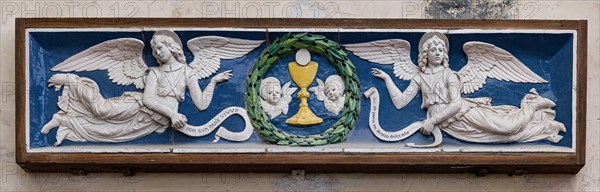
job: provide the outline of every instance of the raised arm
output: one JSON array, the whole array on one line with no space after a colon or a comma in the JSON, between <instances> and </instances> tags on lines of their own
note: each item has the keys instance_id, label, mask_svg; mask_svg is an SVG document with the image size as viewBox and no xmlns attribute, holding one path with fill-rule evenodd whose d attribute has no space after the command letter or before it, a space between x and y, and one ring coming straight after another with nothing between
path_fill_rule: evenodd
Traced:
<instances>
[{"instance_id":1,"label":"raised arm","mask_svg":"<svg viewBox=\"0 0 600 192\"><path fill-rule=\"evenodd\" d=\"M400 109L404 107L413 100L419 90L418 84L415 80L411 80L411 82L404 92L400 91L398 87L394 83L389 75L379 69L373 68L372 72L374 76L384 80L389 93L391 99L396 109Z\"/></svg>"},{"instance_id":2,"label":"raised arm","mask_svg":"<svg viewBox=\"0 0 600 192\"><path fill-rule=\"evenodd\" d=\"M187 86L190 91L190 95L195 106L201 111L206 110L211 103L213 96L214 91L216 84L226 81L232 76L231 71L228 71L218 74L210 80L210 83L206 87L204 91L202 91L199 85L197 77L195 73L187 77Z\"/></svg>"}]
</instances>

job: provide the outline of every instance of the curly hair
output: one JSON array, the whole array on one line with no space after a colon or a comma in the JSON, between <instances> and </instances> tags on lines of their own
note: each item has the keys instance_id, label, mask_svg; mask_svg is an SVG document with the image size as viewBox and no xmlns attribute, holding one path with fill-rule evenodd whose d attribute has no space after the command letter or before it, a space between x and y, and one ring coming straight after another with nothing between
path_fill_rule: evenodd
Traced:
<instances>
[{"instance_id":1,"label":"curly hair","mask_svg":"<svg viewBox=\"0 0 600 192\"><path fill-rule=\"evenodd\" d=\"M152 47L155 47L158 43L162 43L167 46L167 47L171 53L175 58L175 59L181 63L186 64L186 60L181 46L174 41L171 37L163 35L157 35L152 38L150 43Z\"/></svg>"},{"instance_id":2,"label":"curly hair","mask_svg":"<svg viewBox=\"0 0 600 192\"><path fill-rule=\"evenodd\" d=\"M445 41L441 40L438 36L434 35L434 36L426 40L423 44L418 56L418 64L419 68L423 73L428 63L428 53L429 49L431 46L440 44L444 46L444 51L442 65L445 67L449 67L448 60L449 60L448 51L446 48Z\"/></svg>"},{"instance_id":3,"label":"curly hair","mask_svg":"<svg viewBox=\"0 0 600 192\"><path fill-rule=\"evenodd\" d=\"M329 76L326 80L325 86L332 85L336 87L340 90L341 93L345 92L345 87L343 81L343 80L340 76L336 75Z\"/></svg>"}]
</instances>

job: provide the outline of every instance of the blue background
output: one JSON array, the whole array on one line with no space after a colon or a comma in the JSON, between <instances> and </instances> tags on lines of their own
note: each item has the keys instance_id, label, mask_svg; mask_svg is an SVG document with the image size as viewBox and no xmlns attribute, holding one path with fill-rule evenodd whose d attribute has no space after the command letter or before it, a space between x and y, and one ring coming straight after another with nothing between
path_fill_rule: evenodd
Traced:
<instances>
[{"instance_id":1,"label":"blue background","mask_svg":"<svg viewBox=\"0 0 600 192\"><path fill-rule=\"evenodd\" d=\"M538 144L548 144L571 147L572 143L572 123L573 36L569 34L452 34L448 35L450 43L450 68L458 72L468 61L461 47L464 43L470 41L481 41L491 43L512 53L538 75L550 82L546 84L522 84L489 79L483 88L472 94L463 95L463 97L492 97L492 105L520 105L520 101L531 88L535 88L543 96L555 102L557 115L556 120L565 124L567 131L560 143L554 144L547 141L534 142ZM47 87L47 81L53 73L49 69L69 57L89 47L110 39L128 37L142 39L147 46L154 32L32 32L30 38L30 136L31 148L50 146L55 142L55 128L46 136L39 132L42 126L58 111L57 98L61 92ZM188 92L185 100L180 105L179 112L187 116L189 124L196 125L204 124L222 110L230 106L245 106L244 96L248 73L259 55L267 46L266 42L244 57L231 60L223 60L218 73L232 69L234 76L230 81L217 85L212 103L207 110L201 112L194 107ZM420 94L408 105L400 110L394 108L383 81L372 76L370 72L373 67L381 69L393 76L392 65L379 65L361 59L349 53L350 60L355 64L361 87L361 94L372 86L379 90L381 98L380 121L382 127L389 131L399 130L411 123L425 118L425 110L420 108L422 98ZM312 92L309 101L311 110L324 119L324 123L316 126L306 127L296 127L285 124L285 120L297 112L299 102L295 97L295 92L287 115L280 115L271 121L275 126L287 132L302 135L317 134L326 129L338 120L339 116L325 110L323 103L318 101ZM348 32L340 33L318 33L342 44L357 43L391 38L404 39L411 43L411 59L416 63L418 42L424 33L412 32ZM155 144L186 143L212 143L215 133L199 138L190 137L168 128L163 134L153 133L145 137L124 143L101 143L105 145ZM368 126L368 116L370 101L361 95L361 111L356 125L348 137L347 143L365 143L382 142L373 136ZM185 45L188 40L199 36L214 35L258 40L265 39L267 34L263 32L191 31L176 31L184 44L184 50L188 63L194 58ZM106 70L92 72L77 72L76 74L93 79L99 84L102 95L106 98L119 96L125 91L136 91L134 86L119 86L109 81ZM292 54L279 60L264 77L275 76L283 83L291 81L286 64L295 60ZM312 60L320 63L317 77L323 80L338 72L322 57L313 53ZM222 124L232 131L240 131L243 127L243 120L237 116L232 116ZM386 143L390 145L402 145L407 142L424 143L431 142L431 137L416 134L403 141ZM149 66L157 66L156 62L148 45L144 52L144 59ZM217 143L265 143L256 132L247 142L233 142L222 140ZM444 134L444 143L467 144ZM394 78L396 84L401 90L405 89L409 82ZM268 36L270 42L286 33L272 32ZM212 77L200 80L202 90ZM88 144L65 141L62 145L86 145ZM507 145L505 144L477 144L481 145ZM317 85L315 81L311 87Z\"/></svg>"}]
</instances>

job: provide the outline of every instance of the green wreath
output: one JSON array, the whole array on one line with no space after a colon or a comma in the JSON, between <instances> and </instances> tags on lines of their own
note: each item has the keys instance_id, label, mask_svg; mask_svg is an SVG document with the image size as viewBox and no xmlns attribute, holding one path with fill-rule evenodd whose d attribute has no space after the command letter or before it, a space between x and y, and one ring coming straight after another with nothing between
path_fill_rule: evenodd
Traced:
<instances>
[{"instance_id":1,"label":"green wreath","mask_svg":"<svg viewBox=\"0 0 600 192\"><path fill-rule=\"evenodd\" d=\"M246 106L253 125L266 141L279 145L302 146L316 146L336 143L345 141L356 122L360 109L360 94L359 83L355 67L351 61L347 58L347 54L342 50L339 44L321 35L315 35L307 33L293 34L288 33L282 37L275 40L260 56L258 60L255 64L248 78L248 82L246 94ZM268 72L269 68L280 59L304 47L311 52L324 56L337 70L340 75L343 79L346 89L345 103L343 112L339 120L327 130L320 134L306 136L289 134L278 129L270 122L268 117L260 104L260 84L264 75Z\"/></svg>"}]
</instances>

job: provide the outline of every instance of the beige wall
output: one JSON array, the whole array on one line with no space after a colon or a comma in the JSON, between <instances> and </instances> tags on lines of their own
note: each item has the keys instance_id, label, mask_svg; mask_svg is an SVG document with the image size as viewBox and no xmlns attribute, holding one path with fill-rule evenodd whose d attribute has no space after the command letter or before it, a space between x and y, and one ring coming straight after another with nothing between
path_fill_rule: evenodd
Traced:
<instances>
[{"instance_id":1,"label":"beige wall","mask_svg":"<svg viewBox=\"0 0 600 192\"><path fill-rule=\"evenodd\" d=\"M140 17L295 17L395 18L419 18L434 17L424 12L437 8L420 1L352 1L348 0L312 1L249 1L245 0L220 2L195 0L187 1L164 0L146 1L36 1L26 0L18 1L0 0L1 35L0 42L0 78L2 99L0 103L0 123L1 171L0 191L32 191L43 190L76 191L134 190L143 191L194 191L198 190L219 191L297 191L301 190L320 191L518 191L596 191L600 189L599 133L600 125L599 103L600 79L600 38L600 2L595 0L581 1L512 1L512 5L487 10L489 11L500 10L500 14L491 13L483 16L491 18L522 19L587 19L589 24L588 59L587 164L578 175L530 175L509 177L505 175L490 175L486 177L478 177L468 174L308 174L305 178L293 177L289 174L160 174L141 173L134 177L123 177L119 174L107 173L96 173L85 176L74 176L63 173L25 173L15 164L14 143L14 35L14 17L125 17L129 16ZM465 17L464 9L449 9L446 13ZM471 11L473 17L480 17L481 8Z\"/></svg>"}]
</instances>

